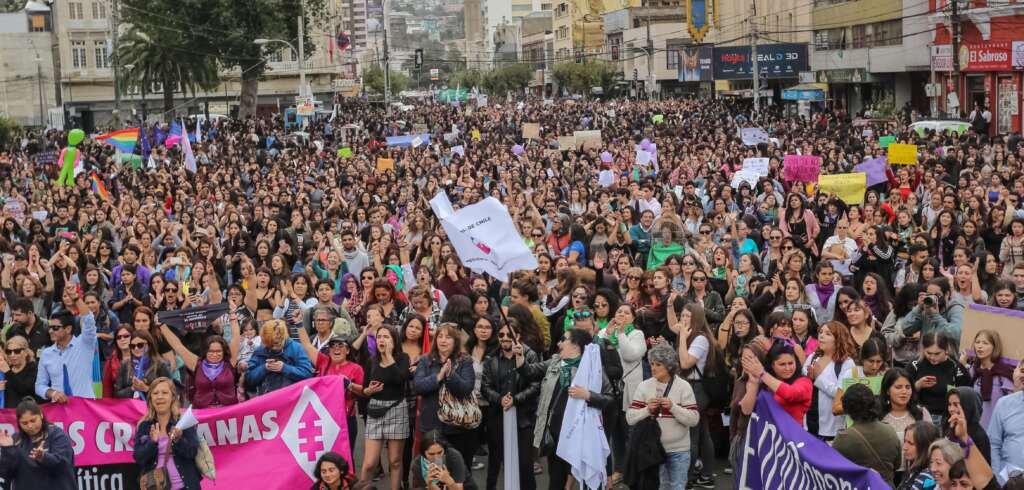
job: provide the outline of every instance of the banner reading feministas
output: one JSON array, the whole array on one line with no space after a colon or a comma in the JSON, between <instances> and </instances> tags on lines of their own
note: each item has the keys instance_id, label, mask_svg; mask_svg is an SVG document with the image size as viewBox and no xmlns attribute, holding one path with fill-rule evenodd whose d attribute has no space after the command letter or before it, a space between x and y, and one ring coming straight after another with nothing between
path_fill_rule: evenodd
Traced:
<instances>
[{"instance_id":1,"label":"banner reading feministas","mask_svg":"<svg viewBox=\"0 0 1024 490\"><path fill-rule=\"evenodd\" d=\"M808 433L774 400L769 392L762 390L759 394L748 428L744 443L741 468L736 472L736 488L740 490L806 488L822 489L879 490L890 488L876 471L853 464L829 446Z\"/></svg>"},{"instance_id":2,"label":"banner reading feministas","mask_svg":"<svg viewBox=\"0 0 1024 490\"><path fill-rule=\"evenodd\" d=\"M282 489L308 488L314 481L311 477L317 459L328 450L344 455L352 467L347 432L343 379L332 376L307 380L242 403L228 407L193 410L199 422L196 430L209 444L216 466L217 481L203 480L203 489L232 489L239 488ZM75 455L76 473L80 490L112 490L136 488L138 472L132 456L135 429L146 408L142 401L105 399L91 400L72 397L66 405L48 404L43 407L47 419L63 427L70 437ZM17 428L14 410L0 410L0 428L12 433Z\"/></svg>"}]
</instances>

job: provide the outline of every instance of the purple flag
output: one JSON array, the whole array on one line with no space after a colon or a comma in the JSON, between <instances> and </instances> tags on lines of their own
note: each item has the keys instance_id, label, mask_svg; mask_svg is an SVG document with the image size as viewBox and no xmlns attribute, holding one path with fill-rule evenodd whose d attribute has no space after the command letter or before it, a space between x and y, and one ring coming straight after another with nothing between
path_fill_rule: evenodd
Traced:
<instances>
[{"instance_id":1,"label":"purple flag","mask_svg":"<svg viewBox=\"0 0 1024 490\"><path fill-rule=\"evenodd\" d=\"M826 444L804 430L773 398L770 392L762 390L759 394L744 440L741 456L742 466L736 470L737 488L754 490L761 489L805 488L852 488L862 490L881 490L890 488L876 471L854 464Z\"/></svg>"},{"instance_id":2,"label":"purple flag","mask_svg":"<svg viewBox=\"0 0 1024 490\"><path fill-rule=\"evenodd\" d=\"M884 182L888 181L886 174L887 157L883 156L866 160L862 163L855 166L854 169L855 172L864 172L866 175L866 185L869 187Z\"/></svg>"}]
</instances>

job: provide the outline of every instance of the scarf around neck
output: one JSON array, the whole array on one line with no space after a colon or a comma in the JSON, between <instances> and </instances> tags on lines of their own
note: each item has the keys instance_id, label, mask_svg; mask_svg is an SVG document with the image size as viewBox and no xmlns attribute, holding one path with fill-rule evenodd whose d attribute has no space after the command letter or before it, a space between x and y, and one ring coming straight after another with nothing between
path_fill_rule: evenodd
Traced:
<instances>
[{"instance_id":1,"label":"scarf around neck","mask_svg":"<svg viewBox=\"0 0 1024 490\"><path fill-rule=\"evenodd\" d=\"M996 376L1012 379L1013 373L1013 368L998 358L991 368L984 368L980 366L980 361L976 361L974 379L976 381L980 379L981 388L980 394L983 401L991 401L994 382Z\"/></svg>"},{"instance_id":2,"label":"scarf around neck","mask_svg":"<svg viewBox=\"0 0 1024 490\"><path fill-rule=\"evenodd\" d=\"M200 363L201 368L204 374L208 380L213 381L220 375L226 365L224 361L217 363L210 363L204 359Z\"/></svg>"},{"instance_id":3,"label":"scarf around neck","mask_svg":"<svg viewBox=\"0 0 1024 490\"><path fill-rule=\"evenodd\" d=\"M573 359L562 359L560 362L559 380L562 387L567 387L570 385L572 378L572 370L579 366L582 356L580 356Z\"/></svg>"},{"instance_id":4,"label":"scarf around neck","mask_svg":"<svg viewBox=\"0 0 1024 490\"><path fill-rule=\"evenodd\" d=\"M617 335L609 335L607 338L610 345L611 345L617 349L619 344L619 339L618 341ZM631 332L635 330L635 326L631 323L626 325L623 330L625 336L629 336ZM608 325L601 327L603 331L603 329Z\"/></svg>"},{"instance_id":5,"label":"scarf around neck","mask_svg":"<svg viewBox=\"0 0 1024 490\"><path fill-rule=\"evenodd\" d=\"M819 300L819 304L823 307L827 307L830 298L835 290L835 283L829 283L828 285L824 286L817 284L815 288L814 287L816 293Z\"/></svg>"}]
</instances>

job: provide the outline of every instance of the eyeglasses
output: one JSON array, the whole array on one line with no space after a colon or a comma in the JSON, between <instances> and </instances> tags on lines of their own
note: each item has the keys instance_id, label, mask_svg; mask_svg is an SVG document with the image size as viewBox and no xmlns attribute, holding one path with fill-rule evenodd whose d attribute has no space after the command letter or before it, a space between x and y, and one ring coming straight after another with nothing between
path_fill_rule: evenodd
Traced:
<instances>
[{"instance_id":1,"label":"eyeglasses","mask_svg":"<svg viewBox=\"0 0 1024 490\"><path fill-rule=\"evenodd\" d=\"M710 234L711 232L711 230L700 230L699 233L702 234Z\"/></svg>"},{"instance_id":2,"label":"eyeglasses","mask_svg":"<svg viewBox=\"0 0 1024 490\"><path fill-rule=\"evenodd\" d=\"M770 239L773 240L781 240L782 238L782 236L770 236Z\"/></svg>"},{"instance_id":3,"label":"eyeglasses","mask_svg":"<svg viewBox=\"0 0 1024 490\"><path fill-rule=\"evenodd\" d=\"M594 308L605 308L609 307L609 304L607 303L594 303Z\"/></svg>"},{"instance_id":4,"label":"eyeglasses","mask_svg":"<svg viewBox=\"0 0 1024 490\"><path fill-rule=\"evenodd\" d=\"M136 343L131 343L130 346L133 350L145 349L148 345L146 342L138 342Z\"/></svg>"},{"instance_id":5,"label":"eyeglasses","mask_svg":"<svg viewBox=\"0 0 1024 490\"><path fill-rule=\"evenodd\" d=\"M694 282L703 282L707 281L707 278L705 277L695 276L690 279Z\"/></svg>"},{"instance_id":6,"label":"eyeglasses","mask_svg":"<svg viewBox=\"0 0 1024 490\"><path fill-rule=\"evenodd\" d=\"M172 292L176 292L179 290L176 288L169 288L165 287L164 290L165 292L174 293Z\"/></svg>"},{"instance_id":7,"label":"eyeglasses","mask_svg":"<svg viewBox=\"0 0 1024 490\"><path fill-rule=\"evenodd\" d=\"M531 235L535 238L542 238L543 236L544 235L539 233L535 233Z\"/></svg>"},{"instance_id":8,"label":"eyeglasses","mask_svg":"<svg viewBox=\"0 0 1024 490\"><path fill-rule=\"evenodd\" d=\"M691 261L686 261L682 262L683 267L684 266L694 266L695 264L695 262Z\"/></svg>"},{"instance_id":9,"label":"eyeglasses","mask_svg":"<svg viewBox=\"0 0 1024 490\"><path fill-rule=\"evenodd\" d=\"M590 318L593 314L591 311L585 310L581 310L583 311L578 311L574 312L573 317L573 318L577 320Z\"/></svg>"},{"instance_id":10,"label":"eyeglasses","mask_svg":"<svg viewBox=\"0 0 1024 490\"><path fill-rule=\"evenodd\" d=\"M49 325L49 330L52 331L56 331L61 329L65 326L58 324L55 325Z\"/></svg>"},{"instance_id":11,"label":"eyeglasses","mask_svg":"<svg viewBox=\"0 0 1024 490\"><path fill-rule=\"evenodd\" d=\"M118 340L123 339L129 339L131 338L131 334L121 334L116 337Z\"/></svg>"},{"instance_id":12,"label":"eyeglasses","mask_svg":"<svg viewBox=\"0 0 1024 490\"><path fill-rule=\"evenodd\" d=\"M640 280L641 278L641 276L627 276L628 280Z\"/></svg>"},{"instance_id":13,"label":"eyeglasses","mask_svg":"<svg viewBox=\"0 0 1024 490\"><path fill-rule=\"evenodd\" d=\"M512 334L503 331L497 333L498 338L514 338Z\"/></svg>"},{"instance_id":14,"label":"eyeglasses","mask_svg":"<svg viewBox=\"0 0 1024 490\"><path fill-rule=\"evenodd\" d=\"M23 348L14 348L10 349L6 349L5 351L7 355L14 355L22 353L25 349Z\"/></svg>"},{"instance_id":15,"label":"eyeglasses","mask_svg":"<svg viewBox=\"0 0 1024 490\"><path fill-rule=\"evenodd\" d=\"M733 326L748 327L751 325L749 321L743 320L744 321L734 320L733 322Z\"/></svg>"},{"instance_id":16,"label":"eyeglasses","mask_svg":"<svg viewBox=\"0 0 1024 490\"><path fill-rule=\"evenodd\" d=\"M782 249L785 250L793 250L794 248L794 246L783 246Z\"/></svg>"}]
</instances>

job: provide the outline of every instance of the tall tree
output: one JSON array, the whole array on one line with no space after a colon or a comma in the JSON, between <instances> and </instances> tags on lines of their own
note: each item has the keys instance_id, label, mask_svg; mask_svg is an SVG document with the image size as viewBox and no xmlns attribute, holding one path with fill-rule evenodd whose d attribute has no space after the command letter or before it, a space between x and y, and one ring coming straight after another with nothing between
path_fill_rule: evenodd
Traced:
<instances>
[{"instance_id":1,"label":"tall tree","mask_svg":"<svg viewBox=\"0 0 1024 490\"><path fill-rule=\"evenodd\" d=\"M280 43L272 43L264 46L254 44L255 39L277 39L286 40L297 47L298 31L297 21L304 7L304 28L307 34L304 41L304 55L308 57L314 52L316 45L311 36L311 19L327 19L327 0L208 0L212 14L204 23L213 24L222 34L217 44L224 66L231 68L237 68L241 71L240 118L255 114L259 80L267 71L266 54L285 47Z\"/></svg>"}]
</instances>

